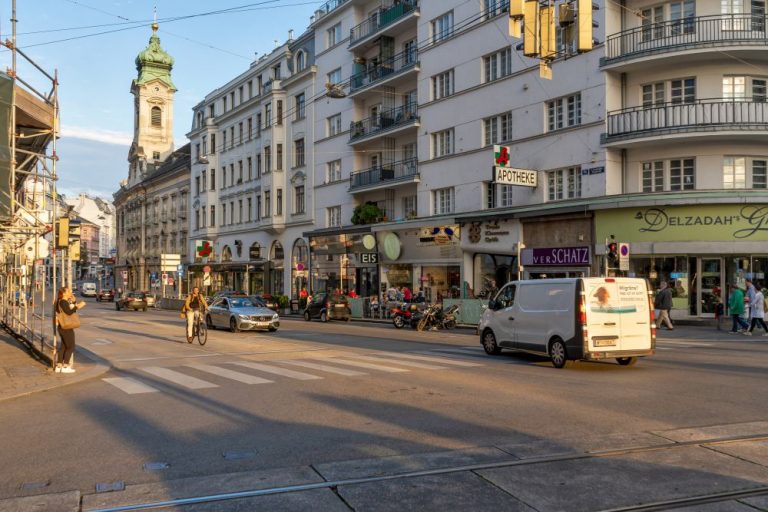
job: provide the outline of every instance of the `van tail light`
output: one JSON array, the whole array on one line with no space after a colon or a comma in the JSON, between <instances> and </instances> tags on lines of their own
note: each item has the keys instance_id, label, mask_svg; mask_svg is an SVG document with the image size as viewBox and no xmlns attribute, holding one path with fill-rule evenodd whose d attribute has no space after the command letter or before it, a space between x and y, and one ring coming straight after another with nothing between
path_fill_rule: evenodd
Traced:
<instances>
[{"instance_id":1,"label":"van tail light","mask_svg":"<svg viewBox=\"0 0 768 512\"><path fill-rule=\"evenodd\" d=\"M655 312L652 299L649 292L649 301L648 299L649 307L649 314L651 334L651 341L652 347L655 347L656 337L656 333Z\"/></svg>"},{"instance_id":2,"label":"van tail light","mask_svg":"<svg viewBox=\"0 0 768 512\"><path fill-rule=\"evenodd\" d=\"M614 278L606 278L605 281L607 283L614 283L616 282Z\"/></svg>"},{"instance_id":3,"label":"van tail light","mask_svg":"<svg viewBox=\"0 0 768 512\"><path fill-rule=\"evenodd\" d=\"M586 300L585 295L582 291L579 296L579 302L577 314L577 325L581 326L583 341L588 342L587 316L586 307Z\"/></svg>"}]
</instances>

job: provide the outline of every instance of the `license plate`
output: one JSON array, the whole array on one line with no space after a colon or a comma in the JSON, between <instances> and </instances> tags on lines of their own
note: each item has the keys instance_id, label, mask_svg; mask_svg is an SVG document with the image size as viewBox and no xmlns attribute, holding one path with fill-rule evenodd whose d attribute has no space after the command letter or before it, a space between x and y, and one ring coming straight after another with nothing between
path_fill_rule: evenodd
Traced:
<instances>
[{"instance_id":1,"label":"license plate","mask_svg":"<svg viewBox=\"0 0 768 512\"><path fill-rule=\"evenodd\" d=\"M269 327L270 323L271 322L257 322L254 324L258 327Z\"/></svg>"},{"instance_id":2,"label":"license plate","mask_svg":"<svg viewBox=\"0 0 768 512\"><path fill-rule=\"evenodd\" d=\"M617 344L618 338L614 338L594 339L593 337L593 340L594 346L598 347L607 346L614 346Z\"/></svg>"}]
</instances>

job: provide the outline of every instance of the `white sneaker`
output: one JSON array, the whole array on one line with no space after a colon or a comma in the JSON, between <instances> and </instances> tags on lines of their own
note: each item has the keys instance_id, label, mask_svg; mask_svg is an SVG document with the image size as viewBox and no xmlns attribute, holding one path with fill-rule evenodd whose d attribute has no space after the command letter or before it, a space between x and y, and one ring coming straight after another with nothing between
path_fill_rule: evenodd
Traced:
<instances>
[{"instance_id":1,"label":"white sneaker","mask_svg":"<svg viewBox=\"0 0 768 512\"><path fill-rule=\"evenodd\" d=\"M59 365L57 365L54 370L55 373L61 373L62 369L63 368Z\"/></svg>"},{"instance_id":2,"label":"white sneaker","mask_svg":"<svg viewBox=\"0 0 768 512\"><path fill-rule=\"evenodd\" d=\"M752 336L753 334L754 333L747 331L745 331L742 333L746 336Z\"/></svg>"},{"instance_id":3,"label":"white sneaker","mask_svg":"<svg viewBox=\"0 0 768 512\"><path fill-rule=\"evenodd\" d=\"M64 367L61 369L61 373L74 373L77 371L73 368L69 367Z\"/></svg>"}]
</instances>

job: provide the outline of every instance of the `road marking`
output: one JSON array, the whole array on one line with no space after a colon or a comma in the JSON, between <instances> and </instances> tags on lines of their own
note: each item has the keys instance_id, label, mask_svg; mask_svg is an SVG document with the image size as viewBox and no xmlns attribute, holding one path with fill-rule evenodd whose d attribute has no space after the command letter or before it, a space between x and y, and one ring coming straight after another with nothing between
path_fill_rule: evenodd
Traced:
<instances>
[{"instance_id":1,"label":"road marking","mask_svg":"<svg viewBox=\"0 0 768 512\"><path fill-rule=\"evenodd\" d=\"M247 384L258 384L273 383L274 381L269 380L259 377L211 365L195 364L189 364L184 366L198 370Z\"/></svg>"},{"instance_id":2,"label":"road marking","mask_svg":"<svg viewBox=\"0 0 768 512\"><path fill-rule=\"evenodd\" d=\"M142 371L190 389L198 389L219 387L218 385L180 373L170 369L161 367L147 367L142 369Z\"/></svg>"},{"instance_id":3,"label":"road marking","mask_svg":"<svg viewBox=\"0 0 768 512\"><path fill-rule=\"evenodd\" d=\"M383 356L397 358L403 358L428 361L437 362L444 364L466 367L479 367L483 364L460 361L446 357L432 357L424 355L393 353L382 353L379 355Z\"/></svg>"},{"instance_id":4,"label":"road marking","mask_svg":"<svg viewBox=\"0 0 768 512\"><path fill-rule=\"evenodd\" d=\"M250 368L265 372L283 376L299 380L313 380L322 379L322 377L292 370L269 365L251 362L236 362L231 364L233 364Z\"/></svg>"},{"instance_id":5,"label":"road marking","mask_svg":"<svg viewBox=\"0 0 768 512\"><path fill-rule=\"evenodd\" d=\"M661 343L666 345L667 344L675 346L681 346L685 347L692 346L710 346L714 345L713 343L691 342L677 342L664 340L660 342L657 340L657 344Z\"/></svg>"},{"instance_id":6,"label":"road marking","mask_svg":"<svg viewBox=\"0 0 768 512\"><path fill-rule=\"evenodd\" d=\"M291 360L281 360L277 362L286 364L305 367L345 376L355 376L366 375L366 373L329 366L305 361Z\"/></svg>"},{"instance_id":7,"label":"road marking","mask_svg":"<svg viewBox=\"0 0 768 512\"><path fill-rule=\"evenodd\" d=\"M410 370L405 369L386 366L369 363L358 361L351 361L339 359L334 358L329 361L339 364L352 366L392 373L407 372Z\"/></svg>"},{"instance_id":8,"label":"road marking","mask_svg":"<svg viewBox=\"0 0 768 512\"><path fill-rule=\"evenodd\" d=\"M437 353L444 354L452 356L460 356L474 358L487 358L484 352L472 353L465 351L454 349L447 348L443 349L434 349L430 351L418 352L420 353L433 354Z\"/></svg>"},{"instance_id":9,"label":"road marking","mask_svg":"<svg viewBox=\"0 0 768 512\"><path fill-rule=\"evenodd\" d=\"M419 362L411 361L394 361L384 357L375 357L360 355L355 356L347 356L349 357L353 357L356 359L363 359L363 360L381 363L394 363L403 366L425 369L432 370L444 370L448 368L444 366L439 366L431 364L427 364Z\"/></svg>"},{"instance_id":10,"label":"road marking","mask_svg":"<svg viewBox=\"0 0 768 512\"><path fill-rule=\"evenodd\" d=\"M112 344L112 342L106 339L95 339L94 341L89 344L92 346L100 346Z\"/></svg>"},{"instance_id":11,"label":"road marking","mask_svg":"<svg viewBox=\"0 0 768 512\"><path fill-rule=\"evenodd\" d=\"M119 377L115 378L104 378L102 380L128 394L140 394L144 393L157 392L158 390L135 379L127 377Z\"/></svg>"}]
</instances>

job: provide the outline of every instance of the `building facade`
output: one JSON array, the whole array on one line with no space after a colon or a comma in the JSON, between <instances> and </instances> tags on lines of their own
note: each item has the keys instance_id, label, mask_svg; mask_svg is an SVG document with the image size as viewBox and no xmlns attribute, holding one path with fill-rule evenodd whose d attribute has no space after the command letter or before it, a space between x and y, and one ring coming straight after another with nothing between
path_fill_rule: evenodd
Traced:
<instances>
[{"instance_id":1,"label":"building facade","mask_svg":"<svg viewBox=\"0 0 768 512\"><path fill-rule=\"evenodd\" d=\"M314 224L312 196L314 159L316 76L314 41L311 31L295 39L290 34L287 41L259 58L244 72L212 92L194 108L192 129L188 134L193 153L192 158L189 255L190 277L193 283L208 290L229 289L296 297L302 288L307 287L308 244L301 234Z\"/></svg>"},{"instance_id":2,"label":"building facade","mask_svg":"<svg viewBox=\"0 0 768 512\"><path fill-rule=\"evenodd\" d=\"M134 139L128 154L128 178L122 181L119 190L113 195L116 212L117 254L115 269L116 287L126 290L150 290L156 292L161 290L161 254L179 254L184 261L187 251L189 178L190 174L190 150L188 144L174 151L173 142L173 99L176 88L171 79L173 58L163 50L156 32L158 27L154 24L149 46L136 57L138 76L132 83L131 92L134 96ZM174 295L184 289L184 282L179 283L177 276L170 275L168 294Z\"/></svg>"}]
</instances>

